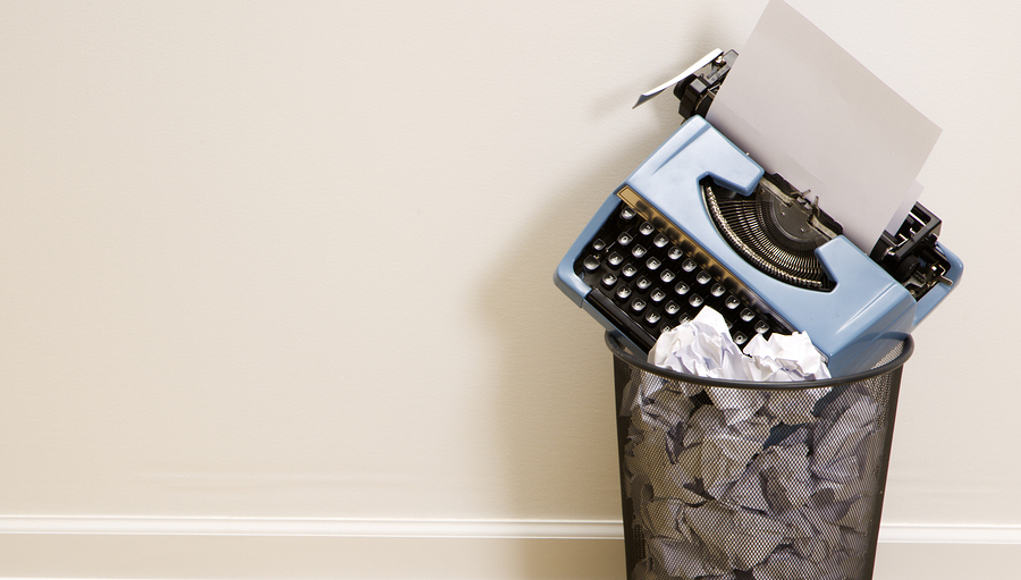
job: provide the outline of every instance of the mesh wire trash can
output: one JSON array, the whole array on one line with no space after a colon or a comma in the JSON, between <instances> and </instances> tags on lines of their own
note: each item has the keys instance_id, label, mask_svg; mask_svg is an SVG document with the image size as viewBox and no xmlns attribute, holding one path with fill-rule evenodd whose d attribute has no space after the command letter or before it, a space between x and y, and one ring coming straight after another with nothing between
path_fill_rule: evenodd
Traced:
<instances>
[{"instance_id":1,"label":"mesh wire trash can","mask_svg":"<svg viewBox=\"0 0 1021 580\"><path fill-rule=\"evenodd\" d=\"M628 580L855 580L871 578L886 479L902 366L914 350L910 336L869 371L846 377L791 383L758 383L700 378L659 368L627 349L619 337L607 332L606 341L613 354Z\"/></svg>"}]
</instances>

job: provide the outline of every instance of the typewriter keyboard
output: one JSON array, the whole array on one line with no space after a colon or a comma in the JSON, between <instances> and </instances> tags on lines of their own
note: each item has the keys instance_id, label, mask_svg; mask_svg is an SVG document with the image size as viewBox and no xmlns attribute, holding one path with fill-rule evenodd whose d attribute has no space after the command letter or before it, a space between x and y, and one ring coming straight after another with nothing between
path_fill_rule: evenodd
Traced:
<instances>
[{"instance_id":1,"label":"typewriter keyboard","mask_svg":"<svg viewBox=\"0 0 1021 580\"><path fill-rule=\"evenodd\" d=\"M603 225L574 264L574 270L593 290L586 299L640 347L649 351L661 333L695 316L703 306L710 306L721 313L727 322L735 342L741 347L756 334L767 336L773 331L788 332L787 328L767 312L755 305L718 270L702 261L691 242L673 243L667 233L654 226L622 202L615 213Z\"/></svg>"}]
</instances>

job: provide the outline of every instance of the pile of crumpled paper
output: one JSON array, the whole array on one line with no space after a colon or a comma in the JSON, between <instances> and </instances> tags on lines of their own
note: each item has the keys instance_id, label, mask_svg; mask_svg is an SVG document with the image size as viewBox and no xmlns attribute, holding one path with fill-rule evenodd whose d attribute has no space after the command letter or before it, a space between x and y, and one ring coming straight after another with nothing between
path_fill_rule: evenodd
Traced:
<instances>
[{"instance_id":1,"label":"pile of crumpled paper","mask_svg":"<svg viewBox=\"0 0 1021 580\"><path fill-rule=\"evenodd\" d=\"M742 350L731 338L725 319L718 311L705 306L695 318L661 334L649 355L649 361L658 366L702 377L763 382L823 379L831 378L821 353L814 347L807 333L801 332L790 335L772 334L768 341L757 333Z\"/></svg>"},{"instance_id":2,"label":"pile of crumpled paper","mask_svg":"<svg viewBox=\"0 0 1021 580\"><path fill-rule=\"evenodd\" d=\"M633 572L631 578L680 578L688 580L838 580L852 577L866 559L877 468L880 405L863 386L811 388L740 388L705 386L636 371L625 391L622 413L630 417L629 433L624 446L625 471L636 523L642 527L646 557ZM742 352L731 339L721 315L705 309L694 320L664 334L649 355L650 362L685 373L717 378L759 381L823 379L829 377L823 359L806 335L756 337Z\"/></svg>"}]
</instances>

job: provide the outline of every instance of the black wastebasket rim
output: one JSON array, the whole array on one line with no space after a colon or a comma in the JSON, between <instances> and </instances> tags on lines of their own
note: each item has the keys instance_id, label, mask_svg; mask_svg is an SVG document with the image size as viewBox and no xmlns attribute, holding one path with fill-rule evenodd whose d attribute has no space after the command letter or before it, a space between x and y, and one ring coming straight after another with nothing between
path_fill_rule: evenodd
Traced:
<instances>
[{"instance_id":1,"label":"black wastebasket rim","mask_svg":"<svg viewBox=\"0 0 1021 580\"><path fill-rule=\"evenodd\" d=\"M788 382L761 382L718 379L687 374L656 366L628 350L619 334L608 331L605 334L605 340L613 355L627 364L637 367L647 372L669 379L700 385L741 389L778 389L795 390L825 387L831 387L858 382L891 372L904 365L913 352L913 338L907 334L902 343L902 350L896 358L880 366L858 373L819 380Z\"/></svg>"}]
</instances>

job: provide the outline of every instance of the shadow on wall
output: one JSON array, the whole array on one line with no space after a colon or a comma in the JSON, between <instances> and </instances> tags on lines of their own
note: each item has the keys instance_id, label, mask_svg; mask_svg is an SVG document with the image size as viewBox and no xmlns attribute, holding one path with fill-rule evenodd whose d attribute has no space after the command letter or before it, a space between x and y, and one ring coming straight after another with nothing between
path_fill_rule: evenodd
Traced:
<instances>
[{"instance_id":1,"label":"shadow on wall","mask_svg":"<svg viewBox=\"0 0 1021 580\"><path fill-rule=\"evenodd\" d=\"M620 519L620 509L611 358L604 346L601 327L555 288L551 279L558 263L599 205L660 143L664 134L645 134L617 148L609 158L591 160L592 169L584 180L549 192L546 207L537 208L537 216L500 255L493 258L494 267L480 291L480 321L496 336L501 352L499 395L495 397L498 445L494 450L503 459L508 500L505 509L509 517L548 519ZM678 72L713 47L714 25L703 28L703 38L692 38L676 61ZM657 121L668 131L680 124L676 99L668 92L644 107L653 107ZM598 94L587 104L579 98L579 106L589 107L597 118L612 110ZM542 577L537 562L528 562L528 554L522 553L522 577ZM629 107L633 101L617 100L616 107ZM648 87L634 87L634 98Z\"/></svg>"}]
</instances>

